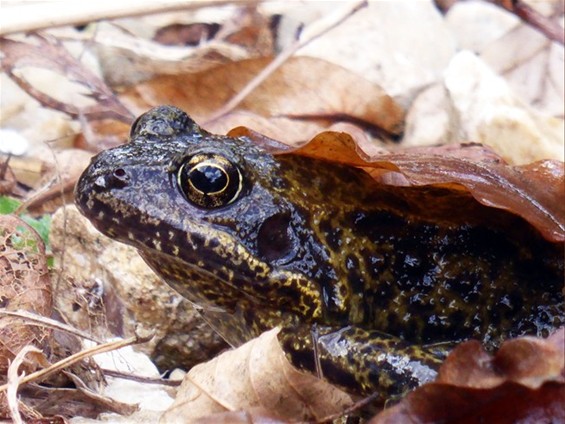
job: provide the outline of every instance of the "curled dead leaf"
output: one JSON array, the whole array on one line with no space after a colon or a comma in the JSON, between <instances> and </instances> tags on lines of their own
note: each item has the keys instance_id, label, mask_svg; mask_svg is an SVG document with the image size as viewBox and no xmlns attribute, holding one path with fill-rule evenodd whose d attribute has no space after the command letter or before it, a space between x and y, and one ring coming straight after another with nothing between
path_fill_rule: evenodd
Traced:
<instances>
[{"instance_id":1,"label":"curled dead leaf","mask_svg":"<svg viewBox=\"0 0 565 424\"><path fill-rule=\"evenodd\" d=\"M179 389L175 402L162 416L161 422L187 422L213 414L258 408L269 414L284 420L315 420L340 412L353 403L349 395L311 375L300 372L288 363L277 339L278 330L274 329L234 350L228 351L206 363L196 366L188 373Z\"/></svg>"},{"instance_id":2,"label":"curled dead leaf","mask_svg":"<svg viewBox=\"0 0 565 424\"><path fill-rule=\"evenodd\" d=\"M543 237L552 242L565 242L565 174L563 163L553 160L545 160L522 166L509 166L496 153L487 147L476 143L464 143L456 145L408 148L386 152L358 135L354 138L346 132L323 131L299 148L294 148L244 127L236 127L228 133L233 137L245 136L272 154L297 154L363 168L377 180L390 189L400 186L414 187L433 186L450 190L454 197L452 203L446 198L448 214L480 215L479 209L468 200L473 198L485 206L505 210L522 218L536 229ZM427 205L419 208L420 214L430 212ZM462 208L462 202L471 210Z\"/></svg>"},{"instance_id":3,"label":"curled dead leaf","mask_svg":"<svg viewBox=\"0 0 565 424\"><path fill-rule=\"evenodd\" d=\"M487 354L477 341L469 341L455 348L441 367L437 381L423 386L410 394L398 404L376 416L370 423L377 424L402 422L421 423L427 422L462 423L489 422L506 423L522 422L526 423L549 422L562 422L565 418L565 373L564 339L565 328L561 328L548 339L540 339L529 337L517 338L503 343L500 349L493 355Z\"/></svg>"},{"instance_id":4,"label":"curled dead leaf","mask_svg":"<svg viewBox=\"0 0 565 424\"><path fill-rule=\"evenodd\" d=\"M323 132L314 137L310 142L297 149L287 149L280 152L297 154L362 167L378 180L389 185L396 184L418 187L431 185L446 188L455 192L463 190L483 205L508 211L522 218L534 227L548 240L554 242L565 242L565 174L562 162L551 160L546 160L523 166L514 167L508 165L491 150L483 146L472 143L458 145L398 150L393 152L377 154L370 156L362 150L363 146L346 133ZM391 171L404 177L396 180L382 180L383 175Z\"/></svg>"}]
</instances>

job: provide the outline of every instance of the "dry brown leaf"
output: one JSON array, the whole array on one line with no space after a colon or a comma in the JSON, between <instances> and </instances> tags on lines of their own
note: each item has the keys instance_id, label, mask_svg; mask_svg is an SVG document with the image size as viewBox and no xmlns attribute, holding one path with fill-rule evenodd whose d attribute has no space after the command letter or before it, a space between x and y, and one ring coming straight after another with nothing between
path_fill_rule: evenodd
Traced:
<instances>
[{"instance_id":1,"label":"dry brown leaf","mask_svg":"<svg viewBox=\"0 0 565 424\"><path fill-rule=\"evenodd\" d=\"M393 135L398 135L402 130L404 112L380 87L340 67L321 60L304 57L295 57L285 63L255 90L237 108L264 117L306 118L319 120L318 131L330 121L343 118L363 123ZM237 93L270 62L270 58L243 60L228 64L201 73L158 77L126 90L121 97L124 103L128 104L138 113L158 104L171 104L187 111L198 122L203 123L207 117L220 108ZM289 143L298 141L282 136L281 141ZM306 139L314 133L302 134L301 141Z\"/></svg>"},{"instance_id":2,"label":"dry brown leaf","mask_svg":"<svg viewBox=\"0 0 565 424\"><path fill-rule=\"evenodd\" d=\"M303 121L285 117L265 117L246 111L234 111L206 124L206 129L212 133L221 134L227 134L233 137L237 137L243 135L248 135L248 131L257 135L253 139L254 143L260 138L272 140L264 144L268 145L271 144L279 146L283 151L289 148L289 145L298 145L302 144L309 134L317 134L320 130L320 123L307 120ZM285 144L274 140L283 140ZM277 152L280 148L276 148L273 152ZM258 130L250 130L247 128L253 128ZM245 123L245 127L240 126ZM257 144L261 145L261 141Z\"/></svg>"},{"instance_id":3,"label":"dry brown leaf","mask_svg":"<svg viewBox=\"0 0 565 424\"><path fill-rule=\"evenodd\" d=\"M208 41L213 38L220 28L218 23L199 23L189 23L185 24L179 23L172 23L158 29L153 37L153 40L161 44L169 46L182 46L189 45L196 46L204 40Z\"/></svg>"},{"instance_id":4,"label":"dry brown leaf","mask_svg":"<svg viewBox=\"0 0 565 424\"><path fill-rule=\"evenodd\" d=\"M162 416L161 422L189 421L219 413L260 408L272 415L285 420L307 420L320 419L331 414L338 413L353 403L349 395L310 375L297 371L288 363L277 339L278 330L274 329L234 350L229 351L204 364L194 367L185 378L174 403Z\"/></svg>"},{"instance_id":5,"label":"dry brown leaf","mask_svg":"<svg viewBox=\"0 0 565 424\"><path fill-rule=\"evenodd\" d=\"M133 121L133 117L126 122L106 119L97 121L93 121L84 126L83 131L74 138L73 146L80 149L100 151L122 144L128 137L131 125Z\"/></svg>"},{"instance_id":6,"label":"dry brown leaf","mask_svg":"<svg viewBox=\"0 0 565 424\"><path fill-rule=\"evenodd\" d=\"M193 420L194 424L285 424L289 422L286 420L282 420L273 416L267 411L262 408L251 408L245 411L225 412L216 413L211 415Z\"/></svg>"},{"instance_id":7,"label":"dry brown leaf","mask_svg":"<svg viewBox=\"0 0 565 424\"><path fill-rule=\"evenodd\" d=\"M370 423L375 424L403 422L418 423L434 422L453 423L472 423L481 422L514 423L562 422L565 418L565 367L565 329L563 327L546 340L527 337L510 340L504 343L494 356L487 354L477 341L466 342L454 349L441 368L437 381L424 386L410 394L398 404L375 417Z\"/></svg>"},{"instance_id":8,"label":"dry brown leaf","mask_svg":"<svg viewBox=\"0 0 565 424\"><path fill-rule=\"evenodd\" d=\"M454 191L466 190L478 201L487 206L506 210L523 218L534 227L549 241L560 242L565 241L565 175L563 165L560 161L547 160L520 167L508 166L491 151L484 147L472 144L438 148L434 147L399 150L391 153L375 155L370 157L361 150L351 136L345 133L323 132L314 137L311 141L298 149L293 150L292 153L363 167L377 179L381 179L383 170L403 174L402 185L418 186L431 185L446 187Z\"/></svg>"},{"instance_id":9,"label":"dry brown leaf","mask_svg":"<svg viewBox=\"0 0 565 424\"><path fill-rule=\"evenodd\" d=\"M44 244L38 234L28 225L15 216L7 215L0 215L0 268L2 272L0 276L0 298L4 307L9 311L24 310L31 311L46 316L50 316L52 311L52 291L47 269ZM42 350L51 342L52 332L41 326L31 325L13 317L3 316L0 319L0 373L7 371L9 364L23 347L27 345L36 346ZM26 371L33 371L39 363L26 360L24 366Z\"/></svg>"},{"instance_id":10,"label":"dry brown leaf","mask_svg":"<svg viewBox=\"0 0 565 424\"><path fill-rule=\"evenodd\" d=\"M25 158L12 157L10 159L9 166L14 175L19 183L24 184L30 187L37 187L42 174L45 169L45 165L44 161L36 158L31 158L27 157Z\"/></svg>"},{"instance_id":11,"label":"dry brown leaf","mask_svg":"<svg viewBox=\"0 0 565 424\"><path fill-rule=\"evenodd\" d=\"M274 41L269 18L263 14L259 12L255 5L249 5L236 11L235 15L227 22L223 26L218 34L218 38L222 39L230 43L244 47L248 53L254 56L263 57L272 55L274 52Z\"/></svg>"},{"instance_id":12,"label":"dry brown leaf","mask_svg":"<svg viewBox=\"0 0 565 424\"><path fill-rule=\"evenodd\" d=\"M120 103L118 99L103 81L85 67L67 51L59 41L53 37L41 36L36 34L33 38L33 43L26 43L6 38L0 38L0 50L3 54L1 65L2 70L23 89L43 105L64 112L73 117L84 116L87 120L106 119L114 119L129 122L132 118L130 112ZM17 70L26 67L34 67L47 69L65 75L69 80L83 85L88 91L87 96L94 98L96 102L92 105L81 107L60 101L38 90L25 80L17 75Z\"/></svg>"},{"instance_id":13,"label":"dry brown leaf","mask_svg":"<svg viewBox=\"0 0 565 424\"><path fill-rule=\"evenodd\" d=\"M483 205L508 211L523 218L534 227L549 241L560 242L565 241L565 171L562 163L554 160L545 160L522 166L509 166L493 151L487 147L475 143L441 146L408 148L387 152L378 149L357 135L355 139L349 133L326 131L318 134L307 143L296 149L244 127L237 127L228 133L232 136L245 136L272 154L298 154L353 166L362 167L377 180L388 186L437 186L450 189L455 197L451 204L445 198L450 215L456 207L458 216L464 213L473 219L472 214L480 214L476 207L465 211L460 209L464 196L471 196ZM418 210L422 213L434 212L425 207Z\"/></svg>"}]
</instances>

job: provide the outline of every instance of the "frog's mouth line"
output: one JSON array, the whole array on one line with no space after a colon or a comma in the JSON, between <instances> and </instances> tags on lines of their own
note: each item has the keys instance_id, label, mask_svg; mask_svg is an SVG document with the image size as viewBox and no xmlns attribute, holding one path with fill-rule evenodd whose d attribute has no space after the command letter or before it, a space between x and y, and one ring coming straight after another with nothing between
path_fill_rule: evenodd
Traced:
<instances>
[{"instance_id":1,"label":"frog's mouth line","mask_svg":"<svg viewBox=\"0 0 565 424\"><path fill-rule=\"evenodd\" d=\"M171 286L184 297L202 308L229 313L238 309L238 304L243 298L260 308L308 316L315 318L322 315L322 302L319 288L316 284L303 276L290 271L272 269L270 265L258 259L241 244L236 243L227 233L212 240L208 238L206 228L192 222L183 222L183 230L170 227L156 220L149 220L140 213L134 213L116 218L119 214L99 198L92 201L94 206L87 210L82 206L83 212L103 234L136 248L147 263ZM298 303L288 299L302 299Z\"/></svg>"},{"instance_id":2,"label":"frog's mouth line","mask_svg":"<svg viewBox=\"0 0 565 424\"><path fill-rule=\"evenodd\" d=\"M105 196L77 196L77 204L82 213L87 217L100 232L107 236L136 248L148 263L154 263L155 271L160 275L170 267L171 279L175 279L174 288L187 286L187 281L196 279L195 274L213 282L208 289L209 297L214 299L226 295L229 291L234 290L233 298L244 296L259 300L267 305L273 302L268 295L272 290L268 284L261 284L262 281L267 281L272 270L268 264L257 259L242 245L235 243L229 235L211 240L207 238L206 229L192 222L183 222L183 229L172 228L157 220L148 218L140 211L125 213L126 209L120 208L118 200L107 192ZM255 290L253 297L241 287L251 287ZM202 304L203 298L199 297L195 303ZM191 295L188 299L193 299L197 296ZM191 264L191 269L186 268ZM176 290L182 292L187 290Z\"/></svg>"}]
</instances>

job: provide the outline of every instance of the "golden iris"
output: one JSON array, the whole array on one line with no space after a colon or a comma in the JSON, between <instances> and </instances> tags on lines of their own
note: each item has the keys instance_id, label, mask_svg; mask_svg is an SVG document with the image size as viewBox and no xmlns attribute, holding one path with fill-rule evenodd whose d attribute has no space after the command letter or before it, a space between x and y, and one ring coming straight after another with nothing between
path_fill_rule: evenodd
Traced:
<instances>
[{"instance_id":1,"label":"golden iris","mask_svg":"<svg viewBox=\"0 0 565 424\"><path fill-rule=\"evenodd\" d=\"M216 208L230 204L237 198L241 191L242 187L242 176L237 166L221 155L215 154L202 154L193 155L186 163L182 165L178 172L178 184L185 197L191 202L197 206L204 208Z\"/></svg>"}]
</instances>

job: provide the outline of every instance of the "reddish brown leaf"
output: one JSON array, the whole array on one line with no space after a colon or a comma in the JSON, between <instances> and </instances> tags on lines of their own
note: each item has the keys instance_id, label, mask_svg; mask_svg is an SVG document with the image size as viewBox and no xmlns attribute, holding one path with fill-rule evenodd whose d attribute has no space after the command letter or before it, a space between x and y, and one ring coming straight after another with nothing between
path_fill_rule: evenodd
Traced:
<instances>
[{"instance_id":1,"label":"reddish brown leaf","mask_svg":"<svg viewBox=\"0 0 565 424\"><path fill-rule=\"evenodd\" d=\"M565 241L565 199L563 162L547 160L521 167L513 167L506 164L490 150L482 146L474 144L463 144L456 147L436 147L398 150L394 152L368 156L348 134L327 131L319 134L306 144L296 150L288 149L284 153L299 154L347 164L362 167L377 179L390 185L395 184L417 186L431 185L445 187L455 191L465 190L481 203L487 206L503 209L523 218L533 226L549 241L560 242ZM393 180L383 180L383 171L392 171L400 174L405 178Z\"/></svg>"},{"instance_id":2,"label":"reddish brown leaf","mask_svg":"<svg viewBox=\"0 0 565 424\"><path fill-rule=\"evenodd\" d=\"M386 410L370 421L371 424L406 423L417 424L421 423L440 422L447 424L469 424L482 422L487 423L507 424L516 423L563 422L565 418L565 408L562 403L565 396L565 385L549 382L536 391L514 383L506 383L494 390L464 388L432 383L410 394L407 400L390 409Z\"/></svg>"},{"instance_id":3,"label":"reddish brown leaf","mask_svg":"<svg viewBox=\"0 0 565 424\"><path fill-rule=\"evenodd\" d=\"M440 421L446 423L469 423L482 422L513 423L518 421L526 423L549 422L560 422L565 420L565 377L564 373L565 365L564 345L565 329L563 327L546 340L527 337L510 340L504 343L494 356L488 355L477 341L466 342L454 349L442 366L437 381L422 387L409 395L397 405L374 418L371 423L376 424L400 422L420 423Z\"/></svg>"}]
</instances>

